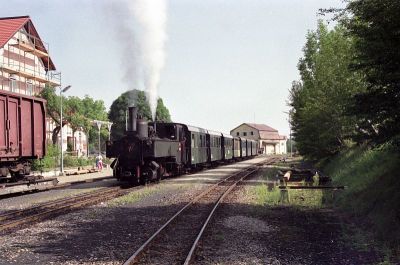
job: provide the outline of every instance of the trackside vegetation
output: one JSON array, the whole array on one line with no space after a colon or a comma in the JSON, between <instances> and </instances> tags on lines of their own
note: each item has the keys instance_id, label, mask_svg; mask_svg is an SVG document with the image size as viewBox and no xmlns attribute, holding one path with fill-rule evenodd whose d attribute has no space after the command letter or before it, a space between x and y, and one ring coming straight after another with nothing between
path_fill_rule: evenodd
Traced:
<instances>
[{"instance_id":1,"label":"trackside vegetation","mask_svg":"<svg viewBox=\"0 0 400 265\"><path fill-rule=\"evenodd\" d=\"M348 188L335 198L334 203L368 224L368 231L373 231L376 238L390 249L395 261L400 258L400 106L400 15L400 2L396 0L348 0L344 9L321 10L321 14L333 14L334 27L319 20L317 29L310 31L307 35L302 57L298 64L300 80L293 81L288 101L294 138L298 152L306 159L314 162L332 178L335 185L344 185Z\"/></svg>"},{"instance_id":2,"label":"trackside vegetation","mask_svg":"<svg viewBox=\"0 0 400 265\"><path fill-rule=\"evenodd\" d=\"M342 208L352 213L358 218L364 220L365 229L374 232L378 239L384 242L390 248L394 250L394 254L399 256L400 252L400 230L399 221L400 217L399 213L400 205L400 180L399 176L400 168L400 156L396 148L390 144L386 144L373 148L366 146L359 146L347 149L334 157L322 168L331 177L335 185L344 185L348 188L337 194L335 203Z\"/></svg>"}]
</instances>

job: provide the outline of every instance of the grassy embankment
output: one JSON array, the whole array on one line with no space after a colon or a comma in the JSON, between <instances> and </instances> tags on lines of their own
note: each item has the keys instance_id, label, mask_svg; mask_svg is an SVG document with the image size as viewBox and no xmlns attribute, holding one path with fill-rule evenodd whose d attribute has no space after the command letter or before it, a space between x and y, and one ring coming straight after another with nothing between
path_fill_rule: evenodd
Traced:
<instances>
[{"instance_id":1,"label":"grassy embankment","mask_svg":"<svg viewBox=\"0 0 400 265\"><path fill-rule=\"evenodd\" d=\"M258 204L274 206L284 203L296 207L319 208L337 206L361 222L354 225L343 224L344 236L343 240L358 248L368 248L373 244L387 254L386 260L400 258L400 154L390 145L386 144L377 148L357 147L344 151L329 161L323 162L322 171L332 178L333 185L346 186L346 190L334 191L312 190L289 190L289 203L282 202L282 192L276 186L268 188L268 184L254 187L252 191ZM267 180L276 180L276 169L270 169L262 177ZM373 239L379 239L374 244Z\"/></svg>"},{"instance_id":2,"label":"grassy embankment","mask_svg":"<svg viewBox=\"0 0 400 265\"><path fill-rule=\"evenodd\" d=\"M364 147L353 148L340 154L325 164L323 168L324 172L332 178L334 184L347 186L347 189L340 193L334 203L369 224L368 230L373 232L377 238L386 244L390 249L394 250L396 257L400 254L400 176L399 172L400 168L400 156L393 147L387 144L380 147L372 149Z\"/></svg>"}]
</instances>

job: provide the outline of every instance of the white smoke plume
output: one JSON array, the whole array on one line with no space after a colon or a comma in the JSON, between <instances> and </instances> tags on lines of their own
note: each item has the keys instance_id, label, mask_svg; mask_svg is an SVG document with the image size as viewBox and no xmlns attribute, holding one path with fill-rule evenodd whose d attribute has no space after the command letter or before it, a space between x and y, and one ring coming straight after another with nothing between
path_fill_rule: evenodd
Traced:
<instances>
[{"instance_id":1,"label":"white smoke plume","mask_svg":"<svg viewBox=\"0 0 400 265\"><path fill-rule=\"evenodd\" d=\"M123 44L123 68L125 69L124 80L128 83L129 89L138 88L142 85L145 89L152 114L153 120L155 120L156 111L158 96L158 88L160 81L160 75L165 63L165 44L167 37L166 31L167 9L167 0L124 0L122 1L113 3L111 10L113 14L119 39L118 42Z\"/></svg>"}]
</instances>

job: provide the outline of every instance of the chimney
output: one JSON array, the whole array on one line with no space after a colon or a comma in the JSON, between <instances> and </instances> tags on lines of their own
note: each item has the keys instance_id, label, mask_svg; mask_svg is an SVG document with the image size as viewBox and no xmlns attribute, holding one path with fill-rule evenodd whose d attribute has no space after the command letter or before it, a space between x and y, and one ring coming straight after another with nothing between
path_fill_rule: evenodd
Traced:
<instances>
[{"instance_id":1,"label":"chimney","mask_svg":"<svg viewBox=\"0 0 400 265\"><path fill-rule=\"evenodd\" d=\"M127 131L130 132L136 132L137 130L137 108L133 106L129 106L131 107L128 107L128 112L127 127Z\"/></svg>"}]
</instances>

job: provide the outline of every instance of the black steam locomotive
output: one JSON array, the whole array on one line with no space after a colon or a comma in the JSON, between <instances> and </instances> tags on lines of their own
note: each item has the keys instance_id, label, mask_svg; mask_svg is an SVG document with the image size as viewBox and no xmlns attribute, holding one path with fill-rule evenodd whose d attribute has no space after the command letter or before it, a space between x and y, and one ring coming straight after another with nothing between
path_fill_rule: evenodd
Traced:
<instances>
[{"instance_id":1,"label":"black steam locomotive","mask_svg":"<svg viewBox=\"0 0 400 265\"><path fill-rule=\"evenodd\" d=\"M128 114L126 135L119 140L107 142L106 156L110 158L116 158L111 165L114 177L120 180L128 180L132 182L143 184L149 181L158 180L166 176L182 174L188 170L206 166L212 164L246 158L257 155L257 142L253 140L230 136L225 134L183 124L179 123L160 123L148 122L137 116L137 111L136 107L128 107Z\"/></svg>"}]
</instances>

